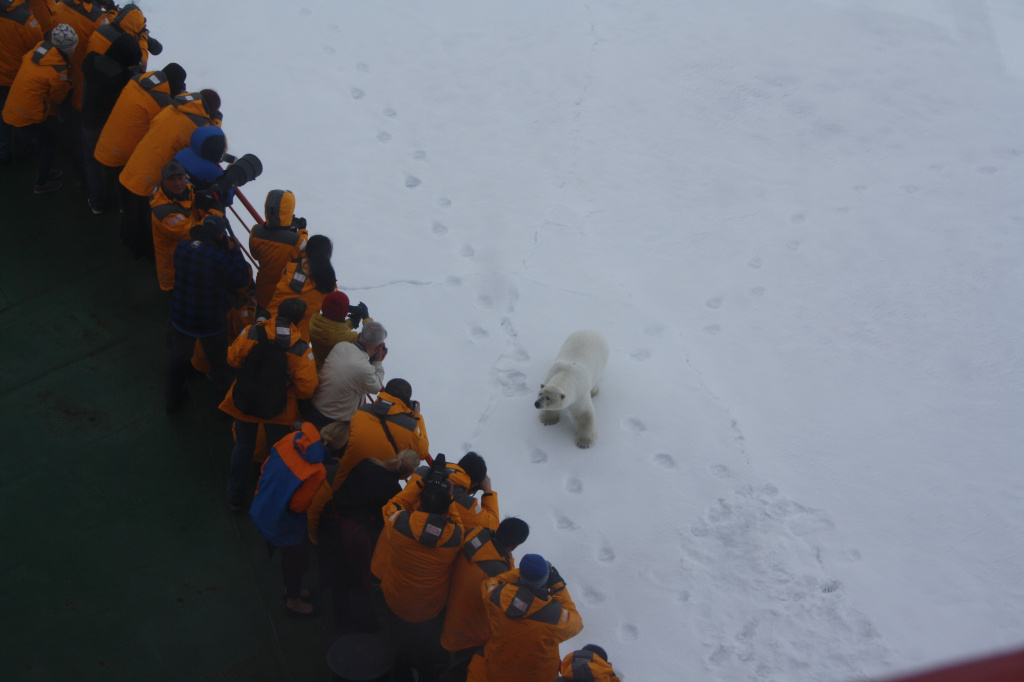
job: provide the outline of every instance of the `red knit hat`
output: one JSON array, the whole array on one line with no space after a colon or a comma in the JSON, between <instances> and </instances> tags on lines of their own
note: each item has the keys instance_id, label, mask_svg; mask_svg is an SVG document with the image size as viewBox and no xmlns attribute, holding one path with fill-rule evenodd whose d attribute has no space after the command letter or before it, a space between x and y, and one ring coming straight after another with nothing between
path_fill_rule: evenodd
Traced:
<instances>
[{"instance_id":1,"label":"red knit hat","mask_svg":"<svg viewBox=\"0 0 1024 682\"><path fill-rule=\"evenodd\" d=\"M335 291L326 295L322 303L321 313L329 319L340 322L344 320L348 314L350 305L348 296L344 293L340 291Z\"/></svg>"}]
</instances>

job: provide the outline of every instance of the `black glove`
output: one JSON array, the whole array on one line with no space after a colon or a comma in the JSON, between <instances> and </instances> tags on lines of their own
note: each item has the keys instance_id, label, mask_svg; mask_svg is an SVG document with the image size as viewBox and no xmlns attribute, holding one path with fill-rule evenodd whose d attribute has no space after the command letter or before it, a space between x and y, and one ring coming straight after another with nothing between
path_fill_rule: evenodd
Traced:
<instances>
[{"instance_id":1,"label":"black glove","mask_svg":"<svg viewBox=\"0 0 1024 682\"><path fill-rule=\"evenodd\" d=\"M552 565L549 564L549 570L548 579L545 586L552 590L552 592L560 591L561 589L565 589L565 584L557 569Z\"/></svg>"},{"instance_id":2,"label":"black glove","mask_svg":"<svg viewBox=\"0 0 1024 682\"><path fill-rule=\"evenodd\" d=\"M302 217L295 217L292 222L292 226L296 231L306 229L307 223L306 219Z\"/></svg>"},{"instance_id":3,"label":"black glove","mask_svg":"<svg viewBox=\"0 0 1024 682\"><path fill-rule=\"evenodd\" d=\"M205 211L215 210L224 212L224 205L220 200L215 191L207 189L195 192L194 201L194 205L199 209Z\"/></svg>"},{"instance_id":4,"label":"black glove","mask_svg":"<svg viewBox=\"0 0 1024 682\"><path fill-rule=\"evenodd\" d=\"M362 320L369 317L368 308L364 302L359 302L358 304L350 307L350 320L351 318L353 328L358 327Z\"/></svg>"}]
</instances>

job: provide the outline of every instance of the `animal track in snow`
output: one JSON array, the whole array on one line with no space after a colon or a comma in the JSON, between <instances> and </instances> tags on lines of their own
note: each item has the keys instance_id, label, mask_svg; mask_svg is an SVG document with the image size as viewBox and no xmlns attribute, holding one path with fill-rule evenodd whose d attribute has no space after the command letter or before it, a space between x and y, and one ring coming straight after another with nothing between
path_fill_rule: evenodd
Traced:
<instances>
[{"instance_id":1,"label":"animal track in snow","mask_svg":"<svg viewBox=\"0 0 1024 682\"><path fill-rule=\"evenodd\" d=\"M328 55L334 55L338 52L337 51L333 46L327 45L323 47L323 52Z\"/></svg>"},{"instance_id":2,"label":"animal track in snow","mask_svg":"<svg viewBox=\"0 0 1024 682\"><path fill-rule=\"evenodd\" d=\"M641 362L650 359L651 355L650 350L641 348L631 352L628 356L633 360Z\"/></svg>"},{"instance_id":3,"label":"animal track in snow","mask_svg":"<svg viewBox=\"0 0 1024 682\"><path fill-rule=\"evenodd\" d=\"M381 111L386 117L393 118L397 116L397 111L390 107L386 107Z\"/></svg>"},{"instance_id":4,"label":"animal track in snow","mask_svg":"<svg viewBox=\"0 0 1024 682\"><path fill-rule=\"evenodd\" d=\"M598 551L597 556L598 560L605 563L610 563L615 561L616 557L615 551L609 545L603 545Z\"/></svg>"},{"instance_id":5,"label":"animal track in snow","mask_svg":"<svg viewBox=\"0 0 1024 682\"><path fill-rule=\"evenodd\" d=\"M798 214L793 214L790 218L790 222L796 224L800 224L805 222L806 218L805 214L801 213L796 213Z\"/></svg>"},{"instance_id":6,"label":"animal track in snow","mask_svg":"<svg viewBox=\"0 0 1024 682\"><path fill-rule=\"evenodd\" d=\"M548 460L548 456L546 452L538 448L532 448L529 455L531 463L538 464L546 463Z\"/></svg>"},{"instance_id":7,"label":"animal track in snow","mask_svg":"<svg viewBox=\"0 0 1024 682\"><path fill-rule=\"evenodd\" d=\"M919 187L912 184L907 184L909 185L904 185L900 187L905 193L909 194L913 194L919 191Z\"/></svg>"},{"instance_id":8,"label":"animal track in snow","mask_svg":"<svg viewBox=\"0 0 1024 682\"><path fill-rule=\"evenodd\" d=\"M572 519L564 515L559 515L556 519L556 527L560 530L573 531L579 527L574 523Z\"/></svg>"},{"instance_id":9,"label":"animal track in snow","mask_svg":"<svg viewBox=\"0 0 1024 682\"><path fill-rule=\"evenodd\" d=\"M709 467L709 470L714 477L721 479L729 479L733 477L733 473L728 466L721 464L717 464Z\"/></svg>"},{"instance_id":10,"label":"animal track in snow","mask_svg":"<svg viewBox=\"0 0 1024 682\"><path fill-rule=\"evenodd\" d=\"M503 370L497 372L497 381L501 385L503 394L508 397L521 396L532 392L527 382L527 378L525 374L517 370Z\"/></svg>"},{"instance_id":11,"label":"animal track in snow","mask_svg":"<svg viewBox=\"0 0 1024 682\"><path fill-rule=\"evenodd\" d=\"M389 132L383 131L377 132L376 139L382 143L386 143L390 141L392 137Z\"/></svg>"},{"instance_id":12,"label":"animal track in snow","mask_svg":"<svg viewBox=\"0 0 1024 682\"><path fill-rule=\"evenodd\" d=\"M631 417L624 420L622 423L623 428L634 433L641 433L646 432L647 428L643 421L635 417Z\"/></svg>"},{"instance_id":13,"label":"animal track in snow","mask_svg":"<svg viewBox=\"0 0 1024 682\"><path fill-rule=\"evenodd\" d=\"M720 333L722 329L720 325L716 324L712 324L704 327L702 331L706 334L711 335L716 335Z\"/></svg>"},{"instance_id":14,"label":"animal track in snow","mask_svg":"<svg viewBox=\"0 0 1024 682\"><path fill-rule=\"evenodd\" d=\"M649 336L656 337L660 336L664 333L665 329L664 325L657 323L653 323L645 326L643 330L644 333Z\"/></svg>"},{"instance_id":15,"label":"animal track in snow","mask_svg":"<svg viewBox=\"0 0 1024 682\"><path fill-rule=\"evenodd\" d=\"M416 150L418 151L413 152L413 158L417 160L424 160L427 156L426 152L421 150Z\"/></svg>"},{"instance_id":16,"label":"animal track in snow","mask_svg":"<svg viewBox=\"0 0 1024 682\"><path fill-rule=\"evenodd\" d=\"M581 480L575 477L570 477L566 482L566 490L568 493L577 495L583 492L583 485Z\"/></svg>"},{"instance_id":17,"label":"animal track in snow","mask_svg":"<svg viewBox=\"0 0 1024 682\"><path fill-rule=\"evenodd\" d=\"M360 88L353 87L349 91L352 98L358 100L364 98L366 93Z\"/></svg>"},{"instance_id":18,"label":"animal track in snow","mask_svg":"<svg viewBox=\"0 0 1024 682\"><path fill-rule=\"evenodd\" d=\"M448 229L444 224L438 221L434 221L432 224L431 231L436 235L443 235L447 233Z\"/></svg>"},{"instance_id":19,"label":"animal track in snow","mask_svg":"<svg viewBox=\"0 0 1024 682\"><path fill-rule=\"evenodd\" d=\"M356 65L356 69L361 72L365 73L369 71L369 65L364 62L357 62ZM336 28L338 27L333 27Z\"/></svg>"},{"instance_id":20,"label":"animal track in snow","mask_svg":"<svg viewBox=\"0 0 1024 682\"><path fill-rule=\"evenodd\" d=\"M859 193L863 193L867 191L869 186L865 185L856 185L853 189Z\"/></svg>"},{"instance_id":21,"label":"animal track in snow","mask_svg":"<svg viewBox=\"0 0 1024 682\"><path fill-rule=\"evenodd\" d=\"M471 257L475 255L475 251L473 247L467 244L463 246L460 250L460 255L464 257Z\"/></svg>"},{"instance_id":22,"label":"animal track in snow","mask_svg":"<svg viewBox=\"0 0 1024 682\"><path fill-rule=\"evenodd\" d=\"M582 597L584 602L592 606L598 605L606 601L606 595L597 589L586 584L583 588Z\"/></svg>"},{"instance_id":23,"label":"animal track in snow","mask_svg":"<svg viewBox=\"0 0 1024 682\"><path fill-rule=\"evenodd\" d=\"M461 278L453 275L449 275L445 281L447 285L452 286L461 286L462 282Z\"/></svg>"},{"instance_id":24,"label":"animal track in snow","mask_svg":"<svg viewBox=\"0 0 1024 682\"><path fill-rule=\"evenodd\" d=\"M758 297L763 296L765 292L765 288L762 286L757 286L750 289L751 294Z\"/></svg>"},{"instance_id":25,"label":"animal track in snow","mask_svg":"<svg viewBox=\"0 0 1024 682\"><path fill-rule=\"evenodd\" d=\"M722 300L719 296L714 298L708 299L705 303L706 307L713 309L717 309L721 307L722 303Z\"/></svg>"},{"instance_id":26,"label":"animal track in snow","mask_svg":"<svg viewBox=\"0 0 1024 682\"><path fill-rule=\"evenodd\" d=\"M407 175L405 181L405 187L410 188L415 188L421 184L421 180L415 176L411 175Z\"/></svg>"},{"instance_id":27,"label":"animal track in snow","mask_svg":"<svg viewBox=\"0 0 1024 682\"><path fill-rule=\"evenodd\" d=\"M786 244L786 248L792 251L797 251L800 247L800 242L797 240L791 240Z\"/></svg>"},{"instance_id":28,"label":"animal track in snow","mask_svg":"<svg viewBox=\"0 0 1024 682\"><path fill-rule=\"evenodd\" d=\"M449 207L452 203L450 199L443 197L439 197L437 201L438 206L445 207Z\"/></svg>"},{"instance_id":29,"label":"animal track in snow","mask_svg":"<svg viewBox=\"0 0 1024 682\"><path fill-rule=\"evenodd\" d=\"M488 337L489 333L483 328L478 326L473 326L470 330L471 337L475 340L480 340Z\"/></svg>"},{"instance_id":30,"label":"animal track in snow","mask_svg":"<svg viewBox=\"0 0 1024 682\"><path fill-rule=\"evenodd\" d=\"M763 263L761 258L755 257L748 261L748 266L755 269L758 269L762 267Z\"/></svg>"},{"instance_id":31,"label":"animal track in snow","mask_svg":"<svg viewBox=\"0 0 1024 682\"><path fill-rule=\"evenodd\" d=\"M619 628L619 639L624 642L633 641L637 640L639 636L639 629L636 625L629 623L624 623Z\"/></svg>"},{"instance_id":32,"label":"animal track in snow","mask_svg":"<svg viewBox=\"0 0 1024 682\"><path fill-rule=\"evenodd\" d=\"M676 468L676 462L672 455L665 453L659 453L654 456L655 463L664 468Z\"/></svg>"}]
</instances>

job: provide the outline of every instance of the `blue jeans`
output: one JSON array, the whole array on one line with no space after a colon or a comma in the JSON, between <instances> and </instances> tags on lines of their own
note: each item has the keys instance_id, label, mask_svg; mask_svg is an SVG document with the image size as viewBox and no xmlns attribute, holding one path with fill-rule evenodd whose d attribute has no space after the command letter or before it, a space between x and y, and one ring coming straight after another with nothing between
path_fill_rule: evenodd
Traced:
<instances>
[{"instance_id":1,"label":"blue jeans","mask_svg":"<svg viewBox=\"0 0 1024 682\"><path fill-rule=\"evenodd\" d=\"M230 465L227 483L227 492L228 500L231 504L240 505L244 503L245 495L254 455L259 427L259 423L248 422L236 419L234 422L235 440L231 455ZM263 423L268 448L292 432L291 426L277 424Z\"/></svg>"}]
</instances>

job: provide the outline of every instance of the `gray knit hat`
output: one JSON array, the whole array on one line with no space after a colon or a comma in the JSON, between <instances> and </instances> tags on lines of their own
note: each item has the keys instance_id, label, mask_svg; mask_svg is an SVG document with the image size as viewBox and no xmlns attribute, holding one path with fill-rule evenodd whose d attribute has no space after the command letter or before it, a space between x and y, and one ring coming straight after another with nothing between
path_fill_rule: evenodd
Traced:
<instances>
[{"instance_id":1,"label":"gray knit hat","mask_svg":"<svg viewBox=\"0 0 1024 682\"><path fill-rule=\"evenodd\" d=\"M79 41L78 35L72 27L64 23L60 23L51 30L50 39L51 44L67 57L69 57L74 53Z\"/></svg>"}]
</instances>

